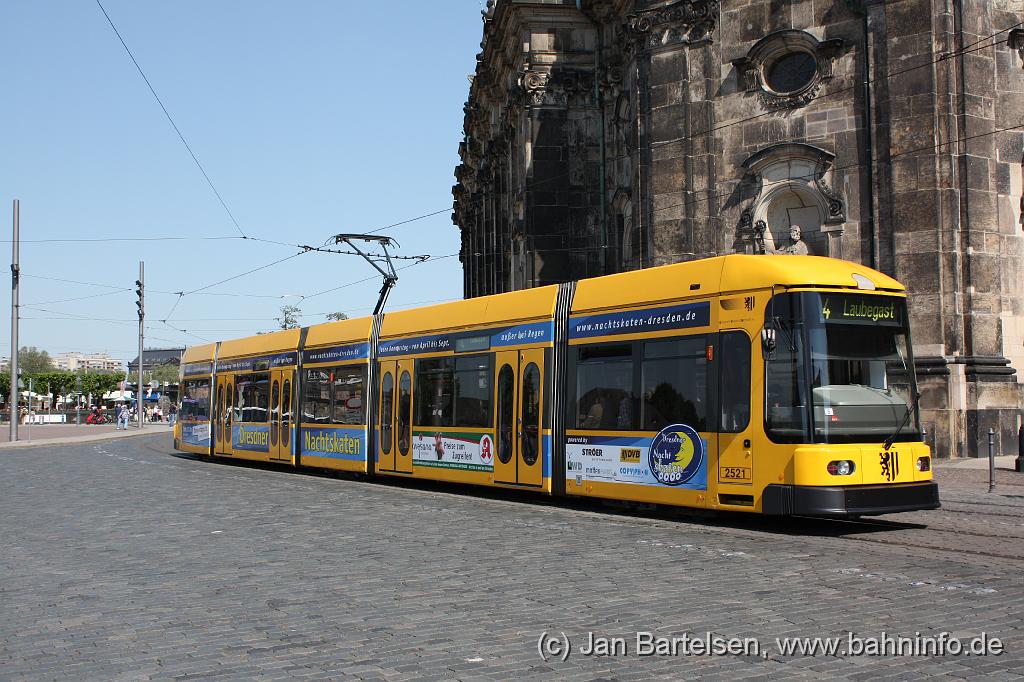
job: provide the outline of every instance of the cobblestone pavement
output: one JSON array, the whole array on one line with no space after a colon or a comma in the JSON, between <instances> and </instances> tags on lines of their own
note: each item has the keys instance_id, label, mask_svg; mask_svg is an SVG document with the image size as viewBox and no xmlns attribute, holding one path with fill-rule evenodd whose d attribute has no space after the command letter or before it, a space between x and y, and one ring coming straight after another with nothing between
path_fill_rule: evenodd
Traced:
<instances>
[{"instance_id":1,"label":"cobblestone pavement","mask_svg":"<svg viewBox=\"0 0 1024 682\"><path fill-rule=\"evenodd\" d=\"M385 680L550 678L573 679L917 678L926 677L1018 679L1024 667L1024 524L1024 494L1011 473L992 495L967 472L940 470L944 509L857 522L637 513L594 506L526 501L526 497L441 486L420 488L234 464L214 463L172 453L167 434L97 443L5 450L0 491L0 679L226 679L355 678ZM781 654L774 640L788 636L856 638L931 635L942 631L964 640L983 634L1000 639L1006 651L1000 656L874 656ZM754 638L761 651L747 655L637 655L636 632L667 636ZM589 633L626 638L626 655L589 657L580 651ZM538 655L538 639L545 632L573 642L569 657Z\"/></svg>"}]
</instances>

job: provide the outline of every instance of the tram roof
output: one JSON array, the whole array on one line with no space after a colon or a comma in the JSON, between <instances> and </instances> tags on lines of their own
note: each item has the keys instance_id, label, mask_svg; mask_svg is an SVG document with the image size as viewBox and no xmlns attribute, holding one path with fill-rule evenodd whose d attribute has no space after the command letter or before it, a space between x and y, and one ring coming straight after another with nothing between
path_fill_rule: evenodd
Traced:
<instances>
[{"instance_id":1,"label":"tram roof","mask_svg":"<svg viewBox=\"0 0 1024 682\"><path fill-rule=\"evenodd\" d=\"M765 289L775 286L792 287L833 287L858 289L854 274L867 278L879 290L904 291L904 286L891 277L862 265L847 261L817 256L732 254L582 280L578 283L573 302L573 312L636 305L639 291L644 293L644 302L654 302L715 295L721 293Z\"/></svg>"},{"instance_id":2,"label":"tram roof","mask_svg":"<svg viewBox=\"0 0 1024 682\"><path fill-rule=\"evenodd\" d=\"M212 361L214 358L216 347L216 343L209 343L186 348L181 360L182 364L195 362Z\"/></svg>"},{"instance_id":3,"label":"tram roof","mask_svg":"<svg viewBox=\"0 0 1024 682\"><path fill-rule=\"evenodd\" d=\"M370 336L373 318L370 316L330 322L309 326L304 348L311 348L331 344L342 344L368 341Z\"/></svg>"},{"instance_id":4,"label":"tram roof","mask_svg":"<svg viewBox=\"0 0 1024 682\"><path fill-rule=\"evenodd\" d=\"M498 326L502 324L552 318L554 310L558 286L547 286L451 302L425 307L385 313L380 338L391 338L437 331L486 326Z\"/></svg>"},{"instance_id":5,"label":"tram roof","mask_svg":"<svg viewBox=\"0 0 1024 682\"><path fill-rule=\"evenodd\" d=\"M220 348L219 359L257 355L277 352L292 351L296 350L300 333L300 329L289 329L238 339L223 341Z\"/></svg>"},{"instance_id":6,"label":"tram roof","mask_svg":"<svg viewBox=\"0 0 1024 682\"><path fill-rule=\"evenodd\" d=\"M893 278L858 263L816 256L732 254L582 280L578 283L572 306L573 312L622 307L735 292L781 287L828 287L860 289L854 275L866 278L879 290L903 292L906 288ZM551 318L555 306L557 286L553 285L386 313L381 330L381 339L448 330L464 329ZM219 358L240 357L293 350L297 349L300 329L291 329L222 342ZM305 344L306 348L335 343L366 341L370 336L372 316L310 326ZM210 343L187 348L182 359L183 363L213 360L216 344Z\"/></svg>"},{"instance_id":7,"label":"tram roof","mask_svg":"<svg viewBox=\"0 0 1024 682\"><path fill-rule=\"evenodd\" d=\"M866 278L879 290L892 291L905 291L905 287L895 279L861 264L839 259L818 256L733 254L720 258L723 262L722 278L720 287L723 292L745 289L767 288L777 284L789 287L814 286L861 289L854 274Z\"/></svg>"}]
</instances>

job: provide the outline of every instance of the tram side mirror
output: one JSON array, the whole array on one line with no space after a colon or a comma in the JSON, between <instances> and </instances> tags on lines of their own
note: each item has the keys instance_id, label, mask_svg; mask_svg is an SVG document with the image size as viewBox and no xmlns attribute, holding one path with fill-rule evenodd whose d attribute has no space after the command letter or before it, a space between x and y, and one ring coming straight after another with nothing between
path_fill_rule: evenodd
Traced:
<instances>
[{"instance_id":1,"label":"tram side mirror","mask_svg":"<svg viewBox=\"0 0 1024 682\"><path fill-rule=\"evenodd\" d=\"M761 336L763 352L766 357L772 355L776 347L776 329L767 327L761 329Z\"/></svg>"}]
</instances>

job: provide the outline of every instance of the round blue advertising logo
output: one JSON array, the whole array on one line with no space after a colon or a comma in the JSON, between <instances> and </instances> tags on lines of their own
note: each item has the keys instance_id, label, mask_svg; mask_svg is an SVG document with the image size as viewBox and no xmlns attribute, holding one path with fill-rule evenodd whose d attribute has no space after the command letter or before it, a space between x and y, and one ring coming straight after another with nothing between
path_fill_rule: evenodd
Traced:
<instances>
[{"instance_id":1,"label":"round blue advertising logo","mask_svg":"<svg viewBox=\"0 0 1024 682\"><path fill-rule=\"evenodd\" d=\"M704 458L704 444L698 434L692 427L682 424L674 424L665 427L655 436L649 449L648 458L651 472L660 483L671 486L676 486L688 482L700 471Z\"/></svg>"}]
</instances>

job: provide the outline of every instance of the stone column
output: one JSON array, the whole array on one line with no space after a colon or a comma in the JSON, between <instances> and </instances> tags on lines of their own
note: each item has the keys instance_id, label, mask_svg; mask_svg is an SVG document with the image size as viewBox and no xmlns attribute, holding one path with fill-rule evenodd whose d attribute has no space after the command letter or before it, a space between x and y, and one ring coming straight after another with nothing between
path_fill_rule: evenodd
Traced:
<instances>
[{"instance_id":1,"label":"stone column","mask_svg":"<svg viewBox=\"0 0 1024 682\"><path fill-rule=\"evenodd\" d=\"M716 179L713 143L715 60L711 40L719 11L718 0L678 0L668 3L642 3L651 6L628 16L628 29L637 66L638 91L648 96L640 102L642 115L646 116L645 134L641 140L641 165L648 173L648 190L638 188L638 196L649 197L648 215L642 217L650 233L651 257L643 265L660 265L714 254L718 236L717 223L712 219L710 198ZM648 155L649 165L643 163Z\"/></svg>"}]
</instances>

